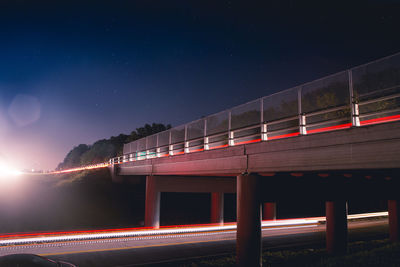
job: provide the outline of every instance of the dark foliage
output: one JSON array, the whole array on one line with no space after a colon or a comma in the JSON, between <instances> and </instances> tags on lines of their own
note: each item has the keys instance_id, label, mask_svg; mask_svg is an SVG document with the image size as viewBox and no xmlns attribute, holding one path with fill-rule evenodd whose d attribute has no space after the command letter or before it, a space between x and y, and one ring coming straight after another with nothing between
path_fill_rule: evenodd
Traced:
<instances>
[{"instance_id":1,"label":"dark foliage","mask_svg":"<svg viewBox=\"0 0 400 267\"><path fill-rule=\"evenodd\" d=\"M66 156L63 162L58 165L57 169L61 169L71 167L80 165L80 160L82 155L90 150L90 148L88 145L84 144L80 144L72 149Z\"/></svg>"},{"instance_id":2,"label":"dark foliage","mask_svg":"<svg viewBox=\"0 0 400 267\"><path fill-rule=\"evenodd\" d=\"M150 124L146 124L142 127L138 128L129 135L121 134L117 136L113 136L108 139L104 139L97 141L91 145L82 144L74 148L68 153L63 162L58 165L57 169L63 169L86 165L103 162L109 159L118 155L122 155L123 145L127 143L171 128L171 125L167 125L156 123Z\"/></svg>"}]
</instances>

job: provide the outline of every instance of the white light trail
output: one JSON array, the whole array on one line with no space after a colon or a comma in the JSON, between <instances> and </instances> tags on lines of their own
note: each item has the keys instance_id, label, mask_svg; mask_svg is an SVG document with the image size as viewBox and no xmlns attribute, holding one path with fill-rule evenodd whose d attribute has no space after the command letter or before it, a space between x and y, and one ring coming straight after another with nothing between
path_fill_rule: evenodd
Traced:
<instances>
[{"instance_id":1,"label":"white light trail","mask_svg":"<svg viewBox=\"0 0 400 267\"><path fill-rule=\"evenodd\" d=\"M379 217L388 216L388 212L376 212L372 213L368 213L358 214L348 215L348 219L357 219L366 218Z\"/></svg>"},{"instance_id":2,"label":"white light trail","mask_svg":"<svg viewBox=\"0 0 400 267\"><path fill-rule=\"evenodd\" d=\"M236 230L236 223L231 225L198 227L189 227L169 229L149 230L140 230L106 233L81 234L43 237L25 238L20 238L0 240L0 246L35 243L54 242L73 241L95 239L120 238L123 237L132 237L164 235L205 232L226 231L231 231ZM295 220L282 220L262 222L262 227L283 227L305 225L314 225L318 224L318 220L293 219Z\"/></svg>"},{"instance_id":3,"label":"white light trail","mask_svg":"<svg viewBox=\"0 0 400 267\"><path fill-rule=\"evenodd\" d=\"M235 223L221 226L208 226L186 227L169 229L145 230L135 230L104 233L94 233L72 234L55 236L57 233L51 236L7 239L0 240L0 246L16 245L38 243L62 242L69 241L77 241L99 239L119 238L130 237L156 236L163 235L183 234L228 231L235 231L237 227ZM293 219L274 220L268 221L262 221L263 230L265 230L299 228L310 227L315 227L326 221L325 217L314 217L316 218ZM348 219L370 218L377 217L387 216L389 212L377 212L373 213L369 213L349 215Z\"/></svg>"}]
</instances>

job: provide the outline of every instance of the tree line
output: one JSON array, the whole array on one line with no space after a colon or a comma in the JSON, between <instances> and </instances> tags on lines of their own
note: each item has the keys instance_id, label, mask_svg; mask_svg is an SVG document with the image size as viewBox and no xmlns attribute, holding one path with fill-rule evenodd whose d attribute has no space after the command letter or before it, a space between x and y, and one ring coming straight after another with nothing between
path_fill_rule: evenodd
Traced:
<instances>
[{"instance_id":1,"label":"tree line","mask_svg":"<svg viewBox=\"0 0 400 267\"><path fill-rule=\"evenodd\" d=\"M58 165L57 170L70 168L104 162L110 158L122 155L123 147L124 144L137 140L142 138L171 128L170 124L166 125L159 123L153 123L151 124L146 124L142 127L137 128L128 135L124 134L121 134L117 136L113 136L108 139L99 140L91 145L81 144L70 150L62 162Z\"/></svg>"}]
</instances>

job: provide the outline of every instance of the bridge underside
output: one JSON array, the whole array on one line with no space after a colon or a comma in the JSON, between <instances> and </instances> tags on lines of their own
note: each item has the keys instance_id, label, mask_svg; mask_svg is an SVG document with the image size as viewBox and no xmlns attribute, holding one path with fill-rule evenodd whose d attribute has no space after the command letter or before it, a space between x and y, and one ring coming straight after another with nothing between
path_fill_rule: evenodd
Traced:
<instances>
[{"instance_id":1,"label":"bridge underside","mask_svg":"<svg viewBox=\"0 0 400 267\"><path fill-rule=\"evenodd\" d=\"M325 172L281 173L266 177L255 173L238 175L237 180L237 253L239 266L250 266L259 264L261 249L261 205L265 202L273 202L285 199L296 201L306 200L326 201L326 240L327 250L332 253L345 253L347 249L347 200L388 200L389 212L390 240L395 241L400 241L399 206L400 169L389 169L387 170L349 171L339 172L335 171Z\"/></svg>"}]
</instances>

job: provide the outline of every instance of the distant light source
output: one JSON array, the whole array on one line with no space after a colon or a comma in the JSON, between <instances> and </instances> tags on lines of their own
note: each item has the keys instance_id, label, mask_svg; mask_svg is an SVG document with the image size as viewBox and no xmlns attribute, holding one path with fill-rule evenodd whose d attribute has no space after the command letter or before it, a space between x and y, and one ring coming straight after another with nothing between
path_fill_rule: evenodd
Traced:
<instances>
[{"instance_id":1,"label":"distant light source","mask_svg":"<svg viewBox=\"0 0 400 267\"><path fill-rule=\"evenodd\" d=\"M13 168L14 167L7 166L3 163L0 163L0 178L7 178L11 176L17 176L22 174L22 172Z\"/></svg>"}]
</instances>

